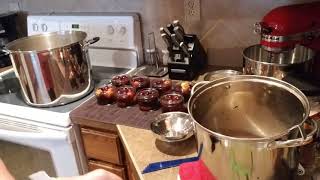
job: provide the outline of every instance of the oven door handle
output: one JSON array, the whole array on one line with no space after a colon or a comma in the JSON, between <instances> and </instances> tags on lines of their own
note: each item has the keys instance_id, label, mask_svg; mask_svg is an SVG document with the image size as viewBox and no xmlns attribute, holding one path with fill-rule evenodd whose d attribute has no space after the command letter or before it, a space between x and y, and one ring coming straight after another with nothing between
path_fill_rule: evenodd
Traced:
<instances>
[{"instance_id":1,"label":"oven door handle","mask_svg":"<svg viewBox=\"0 0 320 180\"><path fill-rule=\"evenodd\" d=\"M0 139L11 140L17 140L21 139L21 140L25 139L32 140L45 140L56 141L66 140L69 138L68 137L67 133L56 131L49 130L45 131L45 129L37 129L21 128L17 128L13 126L11 126L0 124Z\"/></svg>"},{"instance_id":2,"label":"oven door handle","mask_svg":"<svg viewBox=\"0 0 320 180\"><path fill-rule=\"evenodd\" d=\"M38 139L51 140L56 140L60 141L62 139L67 139L67 135L63 133L47 133L29 132L12 131L0 129L0 140L2 136L3 137L13 138L30 139L35 139L40 140Z\"/></svg>"}]
</instances>

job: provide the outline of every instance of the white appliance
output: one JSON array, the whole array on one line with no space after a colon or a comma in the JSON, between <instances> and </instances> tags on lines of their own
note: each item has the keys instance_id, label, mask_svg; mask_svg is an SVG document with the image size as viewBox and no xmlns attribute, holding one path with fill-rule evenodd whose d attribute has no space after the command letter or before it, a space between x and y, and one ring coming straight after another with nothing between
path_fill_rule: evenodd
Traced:
<instances>
[{"instance_id":1,"label":"white appliance","mask_svg":"<svg viewBox=\"0 0 320 180\"><path fill-rule=\"evenodd\" d=\"M27 19L28 23L28 34L30 35L48 32L72 30L78 30L88 32L88 39L97 36L101 39L91 47L90 45L89 54L92 64L103 66L107 65L111 67L135 68L143 63L143 55L140 24L140 19L138 14L110 13L75 13L71 14L53 14L47 15L39 14L29 15Z\"/></svg>"},{"instance_id":2,"label":"white appliance","mask_svg":"<svg viewBox=\"0 0 320 180\"><path fill-rule=\"evenodd\" d=\"M27 176L35 172L42 170L46 171L50 176L73 176L85 173L87 170L87 164L82 147L81 140L78 127L71 124L69 117L69 112L91 97L92 93L86 97L78 101L62 106L50 108L37 108L26 105L23 101L18 90L19 86L11 69L0 74L0 157L5 163L17 179L27 179ZM88 50L93 70L93 78L95 73L99 73L99 79L94 79L98 83L100 81L104 82L112 76L121 73L125 73L137 67L143 62L140 24L139 16L135 14L81 13L75 14L65 14L29 15L27 19L28 31L29 35L46 32L62 30L81 30L87 32L88 38L98 36L101 40Z\"/></svg>"}]
</instances>

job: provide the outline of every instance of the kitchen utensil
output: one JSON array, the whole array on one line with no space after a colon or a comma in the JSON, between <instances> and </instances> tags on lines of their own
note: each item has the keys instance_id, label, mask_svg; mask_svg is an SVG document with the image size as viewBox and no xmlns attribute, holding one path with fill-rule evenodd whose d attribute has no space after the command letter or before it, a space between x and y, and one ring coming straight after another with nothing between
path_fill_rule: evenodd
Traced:
<instances>
[{"instance_id":1,"label":"kitchen utensil","mask_svg":"<svg viewBox=\"0 0 320 180\"><path fill-rule=\"evenodd\" d=\"M185 36L184 32L179 28L181 27L174 27L174 29L173 30L176 35L176 36L179 41L179 42L183 42L184 40L184 34Z\"/></svg>"},{"instance_id":2,"label":"kitchen utensil","mask_svg":"<svg viewBox=\"0 0 320 180\"><path fill-rule=\"evenodd\" d=\"M160 170L169 168L176 167L183 163L192 162L199 160L199 158L197 157L190 157L192 158L176 159L178 160L163 161L159 162L151 163L142 171L142 174L148 173Z\"/></svg>"},{"instance_id":3,"label":"kitchen utensil","mask_svg":"<svg viewBox=\"0 0 320 180\"><path fill-rule=\"evenodd\" d=\"M168 48L169 49L171 49L172 45L170 37L166 34L164 33L162 33L161 36Z\"/></svg>"},{"instance_id":4,"label":"kitchen utensil","mask_svg":"<svg viewBox=\"0 0 320 180\"><path fill-rule=\"evenodd\" d=\"M149 62L157 68L159 68L159 58L160 60L158 53L156 45L154 33L152 32L148 34L148 47L147 51L149 60Z\"/></svg>"},{"instance_id":5,"label":"kitchen utensil","mask_svg":"<svg viewBox=\"0 0 320 180\"><path fill-rule=\"evenodd\" d=\"M191 55L190 54L188 50L188 49L187 45L183 42L180 42L179 46L180 46L183 51L185 55L186 56L190 58Z\"/></svg>"},{"instance_id":6,"label":"kitchen utensil","mask_svg":"<svg viewBox=\"0 0 320 180\"><path fill-rule=\"evenodd\" d=\"M243 58L244 74L252 74L256 75L269 76L281 79L292 84L297 87L301 90L307 95L316 95L320 93L320 83L316 79L313 74L317 71L317 66L314 66L316 59L314 59L315 51L306 47L297 45L294 49L289 50L280 52L271 52L266 50L259 45L254 45L247 48L243 51Z\"/></svg>"},{"instance_id":7,"label":"kitchen utensil","mask_svg":"<svg viewBox=\"0 0 320 180\"><path fill-rule=\"evenodd\" d=\"M152 32L148 34L148 47L146 50L147 54L147 58L148 62L150 65L143 67L145 68L141 70L141 73L146 76L161 77L167 74L168 70L166 67L163 67L159 66L160 57L156 46L155 37L153 32Z\"/></svg>"},{"instance_id":8,"label":"kitchen utensil","mask_svg":"<svg viewBox=\"0 0 320 180\"><path fill-rule=\"evenodd\" d=\"M221 78L237 75L241 75L242 73L242 72L234 70L229 69L226 69L222 70L218 70L206 73L204 76L203 80L206 81L211 81Z\"/></svg>"},{"instance_id":9,"label":"kitchen utensil","mask_svg":"<svg viewBox=\"0 0 320 180\"><path fill-rule=\"evenodd\" d=\"M184 35L185 33L183 26L180 24L179 20L174 20L173 22L173 26L176 27L178 27L181 33Z\"/></svg>"},{"instance_id":10,"label":"kitchen utensil","mask_svg":"<svg viewBox=\"0 0 320 180\"><path fill-rule=\"evenodd\" d=\"M169 36L170 36L170 33L168 32L169 31L164 28L165 27L160 27L160 34L165 34Z\"/></svg>"},{"instance_id":11,"label":"kitchen utensil","mask_svg":"<svg viewBox=\"0 0 320 180\"><path fill-rule=\"evenodd\" d=\"M310 109L308 100L302 92L290 84L273 78L260 76L244 75L239 75L219 79L209 82L201 87L192 94L188 104L188 111L194 121L196 130L196 135L198 146L203 145L203 151L200 158L217 178L229 180L235 179L246 180L261 179L292 179L296 172L298 164L297 155L297 147L307 144L313 140L313 136L317 130L317 125L315 121L308 119ZM308 125L310 131L306 132L303 125Z\"/></svg>"},{"instance_id":12,"label":"kitchen utensil","mask_svg":"<svg viewBox=\"0 0 320 180\"><path fill-rule=\"evenodd\" d=\"M173 34L175 32L173 30L174 26L173 25L169 23L170 24L166 24L168 25L166 26L170 34Z\"/></svg>"},{"instance_id":13,"label":"kitchen utensil","mask_svg":"<svg viewBox=\"0 0 320 180\"><path fill-rule=\"evenodd\" d=\"M194 131L194 127L192 121L187 113L179 112L167 112L169 113L165 113L158 115L155 119L155 121L151 123L151 130L157 138L158 139L162 141L169 142L176 142L185 140L189 138L193 135Z\"/></svg>"},{"instance_id":14,"label":"kitchen utensil","mask_svg":"<svg viewBox=\"0 0 320 180\"><path fill-rule=\"evenodd\" d=\"M209 81L213 81L218 79L228 77L237 75L241 75L242 73L242 72L234 70L219 70L215 71L209 72L204 75L203 81L198 82L196 86L193 86L191 90L191 94L192 94L203 85L209 82Z\"/></svg>"},{"instance_id":15,"label":"kitchen utensil","mask_svg":"<svg viewBox=\"0 0 320 180\"><path fill-rule=\"evenodd\" d=\"M176 35L177 34L171 34L171 39L173 43L176 47L180 47L180 43Z\"/></svg>"},{"instance_id":16,"label":"kitchen utensil","mask_svg":"<svg viewBox=\"0 0 320 180\"><path fill-rule=\"evenodd\" d=\"M184 163L198 161L200 156L202 152L203 146L200 146L198 153L199 154L195 157L179 159L174 160L164 161L159 162L151 163L142 171L142 174L148 173L160 170L169 168L176 167Z\"/></svg>"},{"instance_id":17,"label":"kitchen utensil","mask_svg":"<svg viewBox=\"0 0 320 180\"><path fill-rule=\"evenodd\" d=\"M170 54L171 58L168 62L169 75L170 79L189 80L193 80L195 76L199 73L201 69L205 68L207 64L207 55L203 47L200 43L199 40L196 35L188 34L184 36L184 42L182 43L182 47L180 47L181 42L178 41L175 34L171 35L174 45Z\"/></svg>"},{"instance_id":18,"label":"kitchen utensil","mask_svg":"<svg viewBox=\"0 0 320 180\"><path fill-rule=\"evenodd\" d=\"M260 45L254 45L247 48L243 51L244 73L246 74L250 74L268 76L274 77L280 79L284 78L288 73L300 73L307 72L313 64L314 51L308 48L301 46L296 46L293 50L284 51L280 53L276 53L264 50Z\"/></svg>"},{"instance_id":19,"label":"kitchen utensil","mask_svg":"<svg viewBox=\"0 0 320 180\"><path fill-rule=\"evenodd\" d=\"M90 64L87 52L88 46L98 41L98 37L86 41L87 34L85 32L77 31L60 31L62 32L57 32L41 34L18 39L9 43L5 46L6 52L10 53L10 57L17 77L21 86L23 97L26 103L33 106L44 107L62 105L79 99L91 91L93 86L91 78Z\"/></svg>"}]
</instances>

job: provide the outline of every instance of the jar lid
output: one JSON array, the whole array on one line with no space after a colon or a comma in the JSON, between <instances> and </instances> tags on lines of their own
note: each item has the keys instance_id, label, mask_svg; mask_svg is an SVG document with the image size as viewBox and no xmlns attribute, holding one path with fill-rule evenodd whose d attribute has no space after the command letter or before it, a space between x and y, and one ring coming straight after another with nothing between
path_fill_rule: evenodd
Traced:
<instances>
[{"instance_id":1,"label":"jar lid","mask_svg":"<svg viewBox=\"0 0 320 180\"><path fill-rule=\"evenodd\" d=\"M147 88L140 90L137 94L137 100L142 101L148 101L159 97L159 93L158 90L157 90L154 88Z\"/></svg>"},{"instance_id":2,"label":"jar lid","mask_svg":"<svg viewBox=\"0 0 320 180\"><path fill-rule=\"evenodd\" d=\"M135 89L131 86L121 86L123 87L119 87L117 90L117 98L120 99L124 99L128 97L134 96L135 94Z\"/></svg>"},{"instance_id":3,"label":"jar lid","mask_svg":"<svg viewBox=\"0 0 320 180\"><path fill-rule=\"evenodd\" d=\"M142 87L148 85L149 85L150 81L148 77L142 76L133 76L131 79L131 85L135 87Z\"/></svg>"},{"instance_id":4,"label":"jar lid","mask_svg":"<svg viewBox=\"0 0 320 180\"><path fill-rule=\"evenodd\" d=\"M167 87L165 86L170 86L172 85L172 81L168 79L162 79L160 80L154 80L152 83L152 87L160 89L159 88Z\"/></svg>"},{"instance_id":5,"label":"jar lid","mask_svg":"<svg viewBox=\"0 0 320 180\"><path fill-rule=\"evenodd\" d=\"M184 102L184 98L181 94L175 93L171 93L163 95L160 99L160 102L161 104L170 106L171 105L182 104Z\"/></svg>"}]
</instances>

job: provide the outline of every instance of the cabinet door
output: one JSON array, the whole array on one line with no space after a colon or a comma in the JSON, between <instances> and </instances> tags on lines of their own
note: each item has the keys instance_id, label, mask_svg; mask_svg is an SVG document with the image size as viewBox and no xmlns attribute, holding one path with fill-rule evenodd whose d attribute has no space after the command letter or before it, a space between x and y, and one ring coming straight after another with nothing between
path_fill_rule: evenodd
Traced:
<instances>
[{"instance_id":1,"label":"cabinet door","mask_svg":"<svg viewBox=\"0 0 320 180\"><path fill-rule=\"evenodd\" d=\"M97 169L103 169L109 172L111 172L117 175L123 179L127 179L126 177L125 168L123 166L119 166L103 162L99 161L89 160L88 165L89 171L91 171Z\"/></svg>"},{"instance_id":2,"label":"cabinet door","mask_svg":"<svg viewBox=\"0 0 320 180\"><path fill-rule=\"evenodd\" d=\"M89 129L83 128L81 128L81 130L85 151L88 158L88 159L92 159L101 160L106 162L113 163L118 165L122 165L124 164L122 155L121 142L118 135L116 134Z\"/></svg>"},{"instance_id":3,"label":"cabinet door","mask_svg":"<svg viewBox=\"0 0 320 180\"><path fill-rule=\"evenodd\" d=\"M133 163L127 151L125 151L126 159L127 171L128 179L131 180L140 180L139 175L138 175Z\"/></svg>"}]
</instances>

